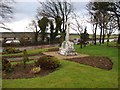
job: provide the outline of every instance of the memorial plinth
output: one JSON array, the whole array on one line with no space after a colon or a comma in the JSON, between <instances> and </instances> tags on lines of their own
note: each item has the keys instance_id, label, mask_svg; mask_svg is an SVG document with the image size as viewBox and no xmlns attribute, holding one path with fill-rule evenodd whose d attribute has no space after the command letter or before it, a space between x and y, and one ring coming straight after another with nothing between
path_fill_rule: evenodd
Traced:
<instances>
[{"instance_id":1,"label":"memorial plinth","mask_svg":"<svg viewBox=\"0 0 120 90\"><path fill-rule=\"evenodd\" d=\"M66 23L67 29L66 30L66 34L65 41L63 41L63 44L62 42L60 49L59 47L59 52L58 53L62 55L68 56L73 55L77 55L77 53L75 51L74 47L74 43L69 41L69 25L71 24Z\"/></svg>"}]
</instances>

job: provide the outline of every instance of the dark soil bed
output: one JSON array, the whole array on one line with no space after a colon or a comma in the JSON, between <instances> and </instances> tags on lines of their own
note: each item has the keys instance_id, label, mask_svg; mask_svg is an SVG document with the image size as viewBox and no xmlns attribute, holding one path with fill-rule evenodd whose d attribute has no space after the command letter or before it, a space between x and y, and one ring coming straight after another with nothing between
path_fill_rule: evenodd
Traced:
<instances>
[{"instance_id":1,"label":"dark soil bed","mask_svg":"<svg viewBox=\"0 0 120 90\"><path fill-rule=\"evenodd\" d=\"M13 69L12 72L7 73L3 72L2 74L2 78L5 79L16 79L20 78L18 79L23 78L31 78L35 77L48 75L50 73L54 71L54 70L41 69L41 71L39 73L35 74L34 74L30 72L31 70L34 66L34 64L27 64L25 70L23 64L15 64L17 65L13 65Z\"/></svg>"},{"instance_id":2,"label":"dark soil bed","mask_svg":"<svg viewBox=\"0 0 120 90\"><path fill-rule=\"evenodd\" d=\"M106 70L111 70L113 65L112 61L110 61L112 60L107 57L93 57L89 56L91 57L81 57L75 58L65 59L67 60L77 62L81 64L83 64L95 67L100 68Z\"/></svg>"}]
</instances>

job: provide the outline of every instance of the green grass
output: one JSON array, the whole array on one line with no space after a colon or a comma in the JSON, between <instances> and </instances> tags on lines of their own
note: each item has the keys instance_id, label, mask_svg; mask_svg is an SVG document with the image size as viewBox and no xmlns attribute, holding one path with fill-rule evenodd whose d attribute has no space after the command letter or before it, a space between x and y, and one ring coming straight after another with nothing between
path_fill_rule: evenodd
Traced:
<instances>
[{"instance_id":1,"label":"green grass","mask_svg":"<svg viewBox=\"0 0 120 90\"><path fill-rule=\"evenodd\" d=\"M117 44L119 43L112 41L114 42L109 42L109 45L107 46L120 46L120 44ZM107 42L105 42L105 45L107 45Z\"/></svg>"},{"instance_id":2,"label":"green grass","mask_svg":"<svg viewBox=\"0 0 120 90\"><path fill-rule=\"evenodd\" d=\"M113 63L113 69L109 71L104 70L81 64L80 64L73 62L62 60L60 60L61 64L61 67L52 73L44 77L39 77L28 79L23 79L7 80L3 80L3 88L117 88L118 86L118 49L113 47L101 46L88 46L82 49L81 50L77 44L75 47L75 48L77 52L87 54L94 56L106 56L111 58Z\"/></svg>"},{"instance_id":3,"label":"green grass","mask_svg":"<svg viewBox=\"0 0 120 90\"><path fill-rule=\"evenodd\" d=\"M74 34L70 35L70 39L79 38L81 37L77 34L72 35ZM111 35L110 38L117 38L119 36L115 35ZM89 34L89 38L93 38L93 35L91 34ZM96 38L100 38L100 35L96 35ZM107 39L107 35L105 38Z\"/></svg>"},{"instance_id":4,"label":"green grass","mask_svg":"<svg viewBox=\"0 0 120 90\"><path fill-rule=\"evenodd\" d=\"M15 61L10 63L13 65L20 63L23 63L23 61L19 61L15 62ZM31 60L27 62L26 63L26 64L30 64L35 62L35 60Z\"/></svg>"},{"instance_id":5,"label":"green grass","mask_svg":"<svg viewBox=\"0 0 120 90\"><path fill-rule=\"evenodd\" d=\"M83 54L87 54L93 56L105 56L111 58L114 64L113 67L117 67L112 69L115 70L119 70L117 69L118 67L118 48L116 47L109 47L105 45L101 45L100 47L100 45L92 46L88 46L81 49L80 50L80 46L78 45L75 46L76 51Z\"/></svg>"}]
</instances>

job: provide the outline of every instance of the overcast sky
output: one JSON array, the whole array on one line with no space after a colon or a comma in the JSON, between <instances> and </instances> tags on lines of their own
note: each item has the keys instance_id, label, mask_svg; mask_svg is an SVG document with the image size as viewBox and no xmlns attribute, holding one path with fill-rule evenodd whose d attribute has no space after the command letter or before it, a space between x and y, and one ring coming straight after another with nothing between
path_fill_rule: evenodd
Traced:
<instances>
[{"instance_id":1,"label":"overcast sky","mask_svg":"<svg viewBox=\"0 0 120 90\"><path fill-rule=\"evenodd\" d=\"M25 27L28 27L28 25L31 21L32 20L33 20L36 14L37 9L40 5L38 2L38 0L15 0L16 2L14 5L14 14L13 19L9 22L8 22L5 24L15 32L29 32L29 30ZM77 13L80 17L82 20L87 19L88 19L87 13L88 15L88 13L86 9L86 4L87 4L89 0L72 0L75 1L71 3L73 3L74 10L75 8L75 13ZM86 27L87 25L88 33L92 34L91 27L91 25L85 22ZM70 30L70 33L74 33L76 32L71 29ZM6 32L6 30L1 30L0 32ZM45 0L41 0L39 1L43 1Z\"/></svg>"}]
</instances>

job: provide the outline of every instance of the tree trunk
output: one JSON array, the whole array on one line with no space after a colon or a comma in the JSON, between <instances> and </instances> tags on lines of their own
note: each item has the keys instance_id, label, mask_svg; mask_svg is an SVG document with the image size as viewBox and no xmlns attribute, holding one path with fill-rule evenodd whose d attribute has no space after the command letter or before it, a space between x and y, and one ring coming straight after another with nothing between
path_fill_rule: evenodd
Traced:
<instances>
[{"instance_id":1,"label":"tree trunk","mask_svg":"<svg viewBox=\"0 0 120 90\"><path fill-rule=\"evenodd\" d=\"M33 33L35 34L35 43L39 42L38 41L38 32Z\"/></svg>"},{"instance_id":2,"label":"tree trunk","mask_svg":"<svg viewBox=\"0 0 120 90\"><path fill-rule=\"evenodd\" d=\"M80 47L82 48L82 43L80 43Z\"/></svg>"},{"instance_id":3,"label":"tree trunk","mask_svg":"<svg viewBox=\"0 0 120 90\"><path fill-rule=\"evenodd\" d=\"M109 46L109 39L110 35L108 33L107 38L107 46Z\"/></svg>"},{"instance_id":4,"label":"tree trunk","mask_svg":"<svg viewBox=\"0 0 120 90\"><path fill-rule=\"evenodd\" d=\"M42 30L44 31L42 32L41 33L41 42L44 43L45 42L46 32L44 32L46 30Z\"/></svg>"},{"instance_id":5,"label":"tree trunk","mask_svg":"<svg viewBox=\"0 0 120 90\"><path fill-rule=\"evenodd\" d=\"M97 22L96 24L94 36L94 45L96 45L96 36L97 26Z\"/></svg>"},{"instance_id":6,"label":"tree trunk","mask_svg":"<svg viewBox=\"0 0 120 90\"><path fill-rule=\"evenodd\" d=\"M102 32L102 26L100 32L100 36L99 43L101 44Z\"/></svg>"},{"instance_id":7,"label":"tree trunk","mask_svg":"<svg viewBox=\"0 0 120 90\"><path fill-rule=\"evenodd\" d=\"M105 35L104 31L105 32L103 27L103 34L102 43L104 44Z\"/></svg>"},{"instance_id":8,"label":"tree trunk","mask_svg":"<svg viewBox=\"0 0 120 90\"><path fill-rule=\"evenodd\" d=\"M65 27L65 23L66 23L64 20L64 15L63 17L63 28L61 32L60 31L61 35L61 39L62 37L61 41L62 43L65 39L66 31Z\"/></svg>"},{"instance_id":9,"label":"tree trunk","mask_svg":"<svg viewBox=\"0 0 120 90\"><path fill-rule=\"evenodd\" d=\"M80 36L80 48L82 48L83 40L82 41L82 36Z\"/></svg>"},{"instance_id":10,"label":"tree trunk","mask_svg":"<svg viewBox=\"0 0 120 90\"><path fill-rule=\"evenodd\" d=\"M118 39L117 43L120 44L120 34L118 35Z\"/></svg>"},{"instance_id":11,"label":"tree trunk","mask_svg":"<svg viewBox=\"0 0 120 90\"><path fill-rule=\"evenodd\" d=\"M86 47L86 43L84 41L84 47Z\"/></svg>"}]
</instances>

